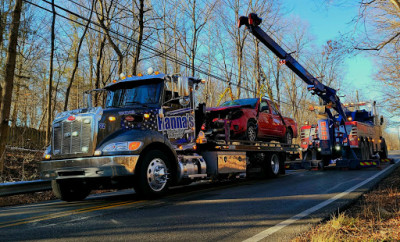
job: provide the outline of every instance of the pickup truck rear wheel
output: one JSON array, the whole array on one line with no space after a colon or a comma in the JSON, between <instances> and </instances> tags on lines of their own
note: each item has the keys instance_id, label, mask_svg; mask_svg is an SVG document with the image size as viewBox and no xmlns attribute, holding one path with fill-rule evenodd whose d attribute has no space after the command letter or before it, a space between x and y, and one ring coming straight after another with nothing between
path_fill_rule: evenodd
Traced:
<instances>
[{"instance_id":1,"label":"pickup truck rear wheel","mask_svg":"<svg viewBox=\"0 0 400 242\"><path fill-rule=\"evenodd\" d=\"M145 155L137 171L136 175L136 179L134 183L134 188L137 193L146 197L150 198L160 196L164 194L168 191L169 184L170 182L168 173L170 164L168 157L164 152L157 150L153 150Z\"/></svg>"},{"instance_id":2,"label":"pickup truck rear wheel","mask_svg":"<svg viewBox=\"0 0 400 242\"><path fill-rule=\"evenodd\" d=\"M257 139L257 130L256 126L253 122L249 122L247 126L246 135L247 140L252 141L256 141Z\"/></svg>"},{"instance_id":3,"label":"pickup truck rear wheel","mask_svg":"<svg viewBox=\"0 0 400 242\"><path fill-rule=\"evenodd\" d=\"M84 200L89 194L91 190L86 186L80 182L69 182L52 180L51 182L53 194L59 199L63 200L64 201L77 201Z\"/></svg>"},{"instance_id":4,"label":"pickup truck rear wheel","mask_svg":"<svg viewBox=\"0 0 400 242\"><path fill-rule=\"evenodd\" d=\"M287 130L285 134L285 136L283 140L283 143L291 145L292 143L293 135L291 130Z\"/></svg>"}]
</instances>

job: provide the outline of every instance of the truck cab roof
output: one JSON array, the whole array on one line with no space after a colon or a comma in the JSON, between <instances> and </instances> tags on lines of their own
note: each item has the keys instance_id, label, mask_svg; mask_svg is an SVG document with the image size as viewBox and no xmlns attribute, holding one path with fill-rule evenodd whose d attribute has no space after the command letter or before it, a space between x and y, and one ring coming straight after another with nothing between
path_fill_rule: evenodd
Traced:
<instances>
[{"instance_id":1,"label":"truck cab roof","mask_svg":"<svg viewBox=\"0 0 400 242\"><path fill-rule=\"evenodd\" d=\"M127 77L124 79L120 79L107 85L107 86L104 88L108 90L112 89L115 89L126 86L130 84L143 82L151 80L165 80L163 79L167 76L164 74L160 74L156 75L152 75L138 76Z\"/></svg>"}]
</instances>

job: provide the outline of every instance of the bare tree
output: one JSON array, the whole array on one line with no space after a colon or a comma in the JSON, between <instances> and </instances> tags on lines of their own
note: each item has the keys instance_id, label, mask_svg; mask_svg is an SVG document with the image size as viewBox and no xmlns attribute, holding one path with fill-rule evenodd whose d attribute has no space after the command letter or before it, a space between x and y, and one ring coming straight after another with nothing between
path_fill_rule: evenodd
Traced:
<instances>
[{"instance_id":1,"label":"bare tree","mask_svg":"<svg viewBox=\"0 0 400 242\"><path fill-rule=\"evenodd\" d=\"M53 16L52 14L51 34L51 40L50 61L49 80L48 99L47 112L47 116L46 139L46 146L49 142L50 136L50 131L52 119L51 111L52 109L52 104L53 78L53 66L54 52L55 32L55 27L56 13L55 9L54 0L52 0L52 8Z\"/></svg>"},{"instance_id":2,"label":"bare tree","mask_svg":"<svg viewBox=\"0 0 400 242\"><path fill-rule=\"evenodd\" d=\"M100 13L96 11L97 18L99 23L101 27L104 31L108 41L111 45L118 57L118 74L121 74L123 71L123 66L124 56L122 52L110 35L110 28L111 22L110 24L111 19L110 15L113 8L113 6L114 0L111 0L108 7L104 1L102 0L97 0L96 3L98 3L100 8Z\"/></svg>"},{"instance_id":3,"label":"bare tree","mask_svg":"<svg viewBox=\"0 0 400 242\"><path fill-rule=\"evenodd\" d=\"M77 71L79 64L79 56L83 42L85 38L86 33L91 22L92 15L93 13L93 9L95 4L94 0L93 0L91 9L89 15L89 22L88 20L85 26L84 31L80 39L76 52L74 63L74 67L72 71L71 78L70 78L68 86L66 92L64 107L64 111L66 111L68 108L69 95L71 90L71 88L75 78L75 75Z\"/></svg>"},{"instance_id":4,"label":"bare tree","mask_svg":"<svg viewBox=\"0 0 400 242\"><path fill-rule=\"evenodd\" d=\"M9 44L7 54L5 72L4 80L2 84L0 122L0 173L3 174L4 163L5 149L9 131L9 120L11 105L13 90L16 61L17 52L16 50L18 39L21 12L22 10L22 0L16 0L12 15L12 20L9 38Z\"/></svg>"},{"instance_id":5,"label":"bare tree","mask_svg":"<svg viewBox=\"0 0 400 242\"><path fill-rule=\"evenodd\" d=\"M137 74L137 69L139 61L142 45L143 38L144 24L144 16L145 12L144 5L144 0L138 0L139 2L137 5L136 0L132 0L132 6L134 6L138 5L138 33L136 42L135 47L134 55L133 59L132 74L135 75ZM134 12L134 8L132 11Z\"/></svg>"}]
</instances>

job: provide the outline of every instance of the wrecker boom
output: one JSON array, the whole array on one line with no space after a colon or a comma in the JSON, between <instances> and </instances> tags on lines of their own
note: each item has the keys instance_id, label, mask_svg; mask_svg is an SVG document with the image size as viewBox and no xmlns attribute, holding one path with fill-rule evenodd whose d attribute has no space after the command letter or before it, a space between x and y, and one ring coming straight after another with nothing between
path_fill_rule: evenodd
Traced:
<instances>
[{"instance_id":1,"label":"wrecker boom","mask_svg":"<svg viewBox=\"0 0 400 242\"><path fill-rule=\"evenodd\" d=\"M261 42L265 45L279 58L284 61L285 64L304 81L308 84L308 90L312 91L327 103L331 102L334 103L333 109L339 113L342 117L344 121L347 120L347 116L339 97L336 94L336 90L327 86L323 84L319 81L312 75L295 59L288 53L278 44L265 32L259 27L262 21L255 13L251 13L248 17L242 16L239 18L238 25L239 29L243 24L247 27L251 34L252 34Z\"/></svg>"}]
</instances>

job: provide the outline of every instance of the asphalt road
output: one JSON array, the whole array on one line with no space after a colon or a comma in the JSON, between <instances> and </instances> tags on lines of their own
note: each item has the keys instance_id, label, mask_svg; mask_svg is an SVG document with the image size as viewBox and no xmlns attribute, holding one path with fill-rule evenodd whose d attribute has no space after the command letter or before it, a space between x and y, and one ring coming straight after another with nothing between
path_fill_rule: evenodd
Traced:
<instances>
[{"instance_id":1,"label":"asphalt road","mask_svg":"<svg viewBox=\"0 0 400 242\"><path fill-rule=\"evenodd\" d=\"M370 188L399 165L400 153L392 153L391 157L396 159L396 165L383 164L380 169L370 168L361 170L293 171L276 179L239 181L215 184L201 184L173 189L171 195L155 200L140 200L132 190L126 190L115 193L94 195L84 201L69 203L57 200L29 205L0 208L0 241L31 240L65 240L116 241L120 240L137 241L272 241L286 241L300 232L304 231L345 206Z\"/></svg>"}]
</instances>

